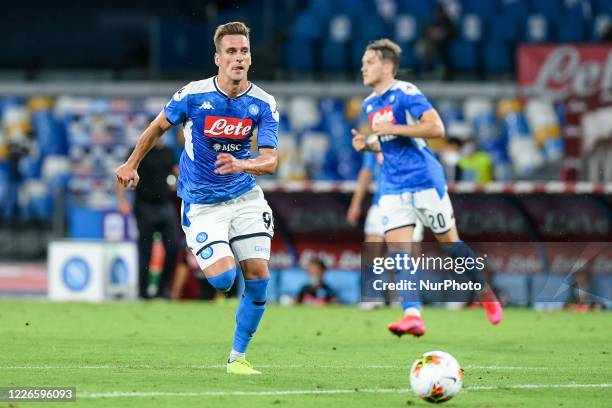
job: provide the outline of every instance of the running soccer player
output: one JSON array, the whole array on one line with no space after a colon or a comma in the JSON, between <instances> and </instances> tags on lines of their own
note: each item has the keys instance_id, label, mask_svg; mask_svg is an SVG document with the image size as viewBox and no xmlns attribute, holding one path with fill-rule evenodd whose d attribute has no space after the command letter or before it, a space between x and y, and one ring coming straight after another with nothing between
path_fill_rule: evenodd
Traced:
<instances>
[{"instance_id":1,"label":"running soccer player","mask_svg":"<svg viewBox=\"0 0 612 408\"><path fill-rule=\"evenodd\" d=\"M173 97L141 136L132 154L125 163L116 170L116 178L124 186L134 188L140 180L136 169L159 137L172 126L182 125L185 136L185 147L180 160L180 170L177 195L182 199L182 225L189 248L197 258L199 266L212 286L221 291L229 291L236 277L238 260L245 280L245 289L237 310L234 340L227 364L227 372L234 374L259 374L245 358L246 349L265 311L269 278L268 264L273 233L273 219L272 212L253 176L274 173L277 167L277 145L279 114L273 97L248 81L247 75L251 62L249 28L241 22L231 22L218 27L214 35L215 52L214 60L219 72L214 77L190 83L176 92ZM258 127L257 140L259 154L254 160L249 157L254 127Z\"/></svg>"},{"instance_id":2,"label":"running soccer player","mask_svg":"<svg viewBox=\"0 0 612 408\"><path fill-rule=\"evenodd\" d=\"M382 152L368 152L363 152L363 157L362 166L357 179L357 185L353 194L346 218L349 224L353 225L357 224L361 215L363 201L369 186L373 178L375 178L379 187L381 182L381 175L380 166L383 161L383 156ZM380 198L380 188L376 189L366 216L364 228L364 242L369 243L377 243L382 244L385 240L384 217L379 204ZM416 243L423 241L424 226L417 218L412 236L411 242ZM405 313L415 306L414 302L406 298L400 294L400 303ZM362 308L366 310L380 306L385 303L381 301L379 302L372 302L362 303ZM372 256L384 256L384 245L370 247L378 253ZM385 301L389 301L389 297L385 293ZM398 279L401 277L397 275L394 277Z\"/></svg>"},{"instance_id":3,"label":"running soccer player","mask_svg":"<svg viewBox=\"0 0 612 408\"><path fill-rule=\"evenodd\" d=\"M410 83L394 79L399 67L401 48L389 39L381 39L368 45L363 56L361 69L364 85L372 88L374 92L363 101L364 114L368 115L374 134L366 136L353 129L353 147L358 151L382 151L384 156L380 189L381 197L379 203L384 215L385 240L391 252L408 252L415 224L418 218L430 229L451 257L475 258L475 252L459 237L442 167L428 146L426 139L445 137L444 125L437 112L417 87ZM470 279L483 285L483 289L479 295L489 321L493 324L500 323L502 316L502 308L490 287L486 284L482 270L474 268L470 272ZM409 308L402 319L388 326L389 331L399 336L406 334L421 336L426 330L420 312L420 302L415 302L414 307Z\"/></svg>"}]
</instances>

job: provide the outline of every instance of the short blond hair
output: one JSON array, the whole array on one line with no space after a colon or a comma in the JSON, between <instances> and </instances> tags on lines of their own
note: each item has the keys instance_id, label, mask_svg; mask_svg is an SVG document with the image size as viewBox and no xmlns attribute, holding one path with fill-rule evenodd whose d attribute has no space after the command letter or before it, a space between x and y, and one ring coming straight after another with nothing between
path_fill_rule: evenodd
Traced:
<instances>
[{"instance_id":1,"label":"short blond hair","mask_svg":"<svg viewBox=\"0 0 612 408\"><path fill-rule=\"evenodd\" d=\"M220 44L223 37L227 35L244 35L248 41L250 29L242 22L230 22L225 24L219 25L216 30L214 36L214 42L217 53L220 49Z\"/></svg>"},{"instance_id":2,"label":"short blond hair","mask_svg":"<svg viewBox=\"0 0 612 408\"><path fill-rule=\"evenodd\" d=\"M389 39L384 38L374 41L367 45L366 50L371 50L376 51L382 61L390 61L393 65L393 74L396 75L399 69L400 63L400 55L402 51L400 46L394 42Z\"/></svg>"}]
</instances>

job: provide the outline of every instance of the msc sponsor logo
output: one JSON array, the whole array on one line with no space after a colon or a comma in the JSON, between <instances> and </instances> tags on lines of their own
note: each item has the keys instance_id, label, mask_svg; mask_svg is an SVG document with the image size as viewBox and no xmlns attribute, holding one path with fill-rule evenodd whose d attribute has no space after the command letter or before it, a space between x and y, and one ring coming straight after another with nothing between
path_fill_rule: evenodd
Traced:
<instances>
[{"instance_id":1,"label":"msc sponsor logo","mask_svg":"<svg viewBox=\"0 0 612 408\"><path fill-rule=\"evenodd\" d=\"M90 269L85 260L79 257L72 257L64 265L62 272L62 279L67 288L73 291L79 291L85 288L89 283L91 275Z\"/></svg>"},{"instance_id":2,"label":"msc sponsor logo","mask_svg":"<svg viewBox=\"0 0 612 408\"><path fill-rule=\"evenodd\" d=\"M208 238L208 237L207 233L203 232L199 232L196 237L196 241L199 243L204 243Z\"/></svg>"},{"instance_id":3,"label":"msc sponsor logo","mask_svg":"<svg viewBox=\"0 0 612 408\"><path fill-rule=\"evenodd\" d=\"M264 253L269 254L270 252L270 248L256 245L255 247L254 245L254 251L260 253Z\"/></svg>"},{"instance_id":4,"label":"msc sponsor logo","mask_svg":"<svg viewBox=\"0 0 612 408\"><path fill-rule=\"evenodd\" d=\"M211 146L215 152L236 152L242 150L243 146L242 144L238 143L215 143Z\"/></svg>"},{"instance_id":5,"label":"msc sponsor logo","mask_svg":"<svg viewBox=\"0 0 612 408\"><path fill-rule=\"evenodd\" d=\"M210 137L234 139L244 139L250 136L253 122L252 119L246 118L239 118L215 116L206 116L204 127L204 132L205 136Z\"/></svg>"}]
</instances>

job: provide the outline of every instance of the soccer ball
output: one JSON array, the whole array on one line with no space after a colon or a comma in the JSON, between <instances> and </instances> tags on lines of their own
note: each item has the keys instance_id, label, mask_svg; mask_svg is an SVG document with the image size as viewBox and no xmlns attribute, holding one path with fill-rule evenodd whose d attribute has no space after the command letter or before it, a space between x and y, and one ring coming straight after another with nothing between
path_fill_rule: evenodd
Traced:
<instances>
[{"instance_id":1,"label":"soccer ball","mask_svg":"<svg viewBox=\"0 0 612 408\"><path fill-rule=\"evenodd\" d=\"M426 401L433 403L441 403L450 400L462 389L463 371L456 359L449 354L441 351L432 351L424 354L415 361L412 366L410 372L410 381L413 392L419 397Z\"/></svg>"}]
</instances>

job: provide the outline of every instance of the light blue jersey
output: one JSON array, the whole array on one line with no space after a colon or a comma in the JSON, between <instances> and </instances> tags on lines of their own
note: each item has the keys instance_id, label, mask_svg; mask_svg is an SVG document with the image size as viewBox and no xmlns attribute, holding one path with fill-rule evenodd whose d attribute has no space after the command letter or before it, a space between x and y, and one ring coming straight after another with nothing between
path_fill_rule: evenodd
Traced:
<instances>
[{"instance_id":1,"label":"light blue jersey","mask_svg":"<svg viewBox=\"0 0 612 408\"><path fill-rule=\"evenodd\" d=\"M235 98L229 98L218 86L216 76L207 79L190 83L175 93L164 109L169 122L174 125L182 124L185 138L185 148L180 159L180 170L177 195L186 202L193 204L209 204L221 202L235 198L252 189L255 185L255 176L244 173L220 175L213 173L216 168L214 164L219 153L229 153L239 159L249 159L253 129L257 127L257 148L277 148L279 115L274 98L256 86L252 84L241 94Z\"/></svg>"},{"instance_id":2,"label":"light blue jersey","mask_svg":"<svg viewBox=\"0 0 612 408\"><path fill-rule=\"evenodd\" d=\"M384 158L379 189L381 195L397 194L435 188L442 198L446 187L446 183L443 168L429 148L425 139L391 135L382 135L379 139ZM381 95L372 94L363 101L363 109L370 121L371 126L379 122L391 122L397 124L414 124L421 118L422 114L433 107L417 87L410 83L402 81L395 81L390 88Z\"/></svg>"},{"instance_id":3,"label":"light blue jersey","mask_svg":"<svg viewBox=\"0 0 612 408\"><path fill-rule=\"evenodd\" d=\"M380 164L383 162L382 153L369 152L365 152L363 155L362 168L366 169L372 172L373 177L377 184L377 188L375 193L372 199L372 205L378 205L380 198L380 191L381 177Z\"/></svg>"}]
</instances>

